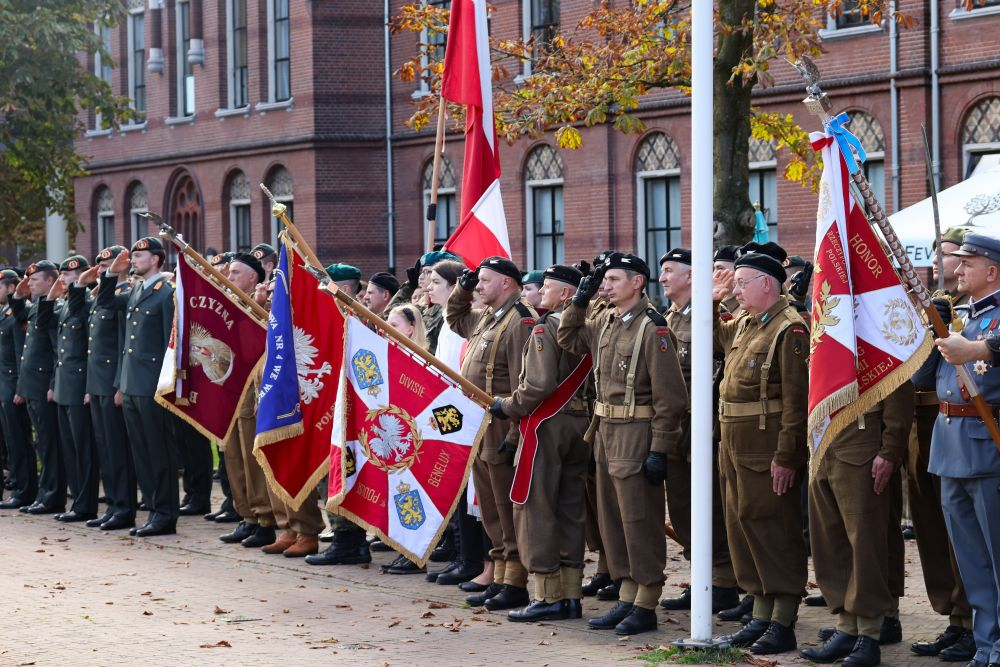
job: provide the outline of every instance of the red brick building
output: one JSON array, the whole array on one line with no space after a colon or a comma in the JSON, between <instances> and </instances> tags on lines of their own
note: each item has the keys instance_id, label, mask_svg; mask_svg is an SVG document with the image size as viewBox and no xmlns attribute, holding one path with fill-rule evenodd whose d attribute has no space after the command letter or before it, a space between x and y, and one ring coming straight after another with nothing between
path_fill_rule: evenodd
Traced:
<instances>
[{"instance_id":1,"label":"red brick building","mask_svg":"<svg viewBox=\"0 0 1000 667\"><path fill-rule=\"evenodd\" d=\"M115 240L133 240L132 209L147 206L186 229L196 246L226 249L271 239L270 212L256 185L263 180L294 201L294 217L324 260L355 262L369 273L395 264L400 275L423 248L422 213L429 189L433 129L416 134L403 125L423 86L392 79L391 193L387 193L382 3L311 0L246 0L245 33L234 30L233 9L244 1L212 2L166 0L159 10L132 0L144 17L146 122L109 135L97 129L79 142L92 157L92 175L77 181L77 212L88 228L76 241L80 250L93 250L110 238L101 225L111 225ZM961 180L984 154L1000 151L1000 0L988 0L967 12L958 0L899 0L899 9L917 20L911 29L869 25L849 11L821 33L826 54L817 61L835 108L849 112L870 156L865 169L890 213L927 196L921 125L932 135L941 188ZM575 152L556 149L551 137L501 147L503 193L515 261L527 268L590 257L607 247L634 250L655 260L668 247L689 243L691 146L688 99L663 91L644 100L640 114L648 128L641 136L620 134L607 127L581 128L585 146ZM812 254L816 202L814 193L782 178L786 157L756 141L751 147L751 201L760 200L779 242L795 254ZM589 0L493 0L492 35L508 37L573 25L595 5ZM774 63L775 86L758 89L754 104L764 111L792 113L806 129L819 129L801 103L804 85L790 68ZM454 226L461 188L462 138L448 135L437 236L443 239ZM109 73L117 92L136 92L127 55L137 48L127 24L109 36L120 67ZM288 90L277 81L278 20L286 5L290 38ZM419 48L420 36L404 33L391 38L391 68L395 69ZM150 72L157 39L162 50L163 72ZM177 110L193 86L194 116ZM247 43L245 73L232 45ZM184 11L190 15L189 41L184 43ZM232 99L245 79L246 99ZM405 3L392 0L391 12Z\"/></svg>"}]
</instances>

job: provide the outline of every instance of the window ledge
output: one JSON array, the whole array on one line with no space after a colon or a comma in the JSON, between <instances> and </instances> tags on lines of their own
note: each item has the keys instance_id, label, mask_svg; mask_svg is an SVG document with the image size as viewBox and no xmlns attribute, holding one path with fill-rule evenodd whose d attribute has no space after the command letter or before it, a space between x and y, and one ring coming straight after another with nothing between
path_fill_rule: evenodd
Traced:
<instances>
[{"instance_id":1,"label":"window ledge","mask_svg":"<svg viewBox=\"0 0 1000 667\"><path fill-rule=\"evenodd\" d=\"M411 94L411 98L415 100L419 100L429 96L430 94L429 90L423 89L416 89Z\"/></svg>"},{"instance_id":2,"label":"window ledge","mask_svg":"<svg viewBox=\"0 0 1000 667\"><path fill-rule=\"evenodd\" d=\"M293 102L294 98L289 98L288 100L273 102L260 102L255 105L255 110L259 113L263 114L271 111L282 110L291 111L293 107Z\"/></svg>"},{"instance_id":3,"label":"window ledge","mask_svg":"<svg viewBox=\"0 0 1000 667\"><path fill-rule=\"evenodd\" d=\"M247 117L250 113L250 105L237 108L220 108L214 113L215 117L222 119L235 116L242 116Z\"/></svg>"},{"instance_id":4,"label":"window ledge","mask_svg":"<svg viewBox=\"0 0 1000 667\"><path fill-rule=\"evenodd\" d=\"M193 113L191 116L175 117L167 117L165 120L165 124L168 126L187 125L194 124L195 120L195 116Z\"/></svg>"},{"instance_id":5,"label":"window ledge","mask_svg":"<svg viewBox=\"0 0 1000 667\"><path fill-rule=\"evenodd\" d=\"M113 134L111 129L88 129L85 133L85 137L89 139L100 137L109 137Z\"/></svg>"},{"instance_id":6,"label":"window ledge","mask_svg":"<svg viewBox=\"0 0 1000 667\"><path fill-rule=\"evenodd\" d=\"M956 8L950 12L948 18L954 20L961 20L975 18L982 16L995 15L1000 14L1000 5L994 5L985 7L975 7L971 10L966 10L963 8Z\"/></svg>"},{"instance_id":7,"label":"window ledge","mask_svg":"<svg viewBox=\"0 0 1000 667\"><path fill-rule=\"evenodd\" d=\"M120 133L124 134L137 131L144 132L147 128L147 121L144 121L140 123L134 123L121 125L119 128Z\"/></svg>"},{"instance_id":8,"label":"window ledge","mask_svg":"<svg viewBox=\"0 0 1000 667\"><path fill-rule=\"evenodd\" d=\"M851 38L852 37L871 34L884 31L882 25L868 24L867 25L857 26L847 28L821 29L818 34L823 41Z\"/></svg>"}]
</instances>

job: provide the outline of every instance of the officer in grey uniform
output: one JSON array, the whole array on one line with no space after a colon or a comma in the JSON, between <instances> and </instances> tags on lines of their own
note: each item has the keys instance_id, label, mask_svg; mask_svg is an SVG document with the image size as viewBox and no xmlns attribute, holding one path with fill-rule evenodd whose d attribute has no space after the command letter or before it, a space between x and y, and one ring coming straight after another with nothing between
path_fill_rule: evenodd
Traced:
<instances>
[{"instance_id":1,"label":"officer in grey uniform","mask_svg":"<svg viewBox=\"0 0 1000 667\"><path fill-rule=\"evenodd\" d=\"M89 409L85 402L88 347L86 322L90 308L90 300L87 288L75 284L80 274L90 267L88 260L78 254L66 259L60 266L60 276L39 308L47 310L59 302L63 304L58 314L57 345L54 396L58 413L60 440L73 502L69 511L56 516L57 520L65 522L89 521L96 518L99 486L97 454L93 443Z\"/></svg>"},{"instance_id":2,"label":"officer in grey uniform","mask_svg":"<svg viewBox=\"0 0 1000 667\"><path fill-rule=\"evenodd\" d=\"M33 504L20 508L20 511L32 514L56 514L65 511L66 491L66 471L59 442L57 409L54 401L54 369L57 331L53 311L49 311L49 316L40 315L41 307L58 274L58 267L51 261L43 260L29 266L22 281L18 285L10 302L13 314L18 321L28 323L14 403L26 404L36 436L36 449L42 466L38 484L38 492ZM26 299L30 294L32 301L29 305Z\"/></svg>"},{"instance_id":3,"label":"officer in grey uniform","mask_svg":"<svg viewBox=\"0 0 1000 667\"><path fill-rule=\"evenodd\" d=\"M174 314L173 287L163 274L166 253L160 239L145 236L133 245L131 255L122 251L101 278L100 292L112 292L109 307L124 311L126 320L120 384L126 429L132 450L139 487L150 509L148 520L144 525L130 530L130 535L144 537L175 533L179 507L178 466L175 447L169 442L170 426L168 412L153 400L159 375L171 334ZM127 260L140 280L130 290L115 297L119 272L123 270Z\"/></svg>"},{"instance_id":4,"label":"officer in grey uniform","mask_svg":"<svg viewBox=\"0 0 1000 667\"><path fill-rule=\"evenodd\" d=\"M11 496L0 504L0 509L17 509L31 504L36 496L38 481L35 452L31 439L31 425L26 406L15 404L14 400L19 370L19 363L25 340L25 328L14 315L9 302L21 277L13 270L9 269L0 272L0 423L8 452L9 480L11 484Z\"/></svg>"},{"instance_id":5,"label":"officer in grey uniform","mask_svg":"<svg viewBox=\"0 0 1000 667\"><path fill-rule=\"evenodd\" d=\"M1000 454L985 425L970 402L969 393L950 364L965 364L995 418L1000 408L1000 370L995 365L1000 342L1000 239L969 232L958 250L951 253L962 258L954 273L958 278L958 289L970 296L963 331L936 341L936 349L918 375L935 374L940 413L934 426L928 471L941 477L941 500L945 521L973 615L973 633L977 652L969 667L983 667L1000 663L1000 494ZM951 314L948 305L936 299L934 304L947 315Z\"/></svg>"},{"instance_id":6,"label":"officer in grey uniform","mask_svg":"<svg viewBox=\"0 0 1000 667\"><path fill-rule=\"evenodd\" d=\"M107 531L132 528L135 522L136 506L136 473L127 435L118 389L124 333L124 313L110 307L110 301L128 291L127 272L118 273L114 290L98 291L89 313L89 350L86 387L104 490L107 501L107 510L102 516L87 522L88 526ZM122 246L116 245L102 250L95 259L95 271L106 272L115 257L127 249Z\"/></svg>"}]
</instances>

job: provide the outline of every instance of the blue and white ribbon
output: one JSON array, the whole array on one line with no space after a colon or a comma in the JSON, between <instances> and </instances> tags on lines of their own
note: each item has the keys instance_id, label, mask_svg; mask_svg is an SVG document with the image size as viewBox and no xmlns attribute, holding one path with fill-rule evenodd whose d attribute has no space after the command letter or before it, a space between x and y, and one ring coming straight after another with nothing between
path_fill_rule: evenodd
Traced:
<instances>
[{"instance_id":1,"label":"blue and white ribbon","mask_svg":"<svg viewBox=\"0 0 1000 667\"><path fill-rule=\"evenodd\" d=\"M837 142L848 169L851 174L857 173L861 164L866 161L867 155L859 139L843 126L850 123L850 116L845 112L830 119L825 125L828 135L832 136Z\"/></svg>"}]
</instances>

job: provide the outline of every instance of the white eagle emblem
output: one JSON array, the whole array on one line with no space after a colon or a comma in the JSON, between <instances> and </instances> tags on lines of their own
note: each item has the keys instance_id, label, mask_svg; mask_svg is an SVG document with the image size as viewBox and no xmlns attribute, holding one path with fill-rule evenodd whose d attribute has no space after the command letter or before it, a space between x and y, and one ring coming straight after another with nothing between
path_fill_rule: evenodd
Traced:
<instances>
[{"instance_id":1,"label":"white eagle emblem","mask_svg":"<svg viewBox=\"0 0 1000 667\"><path fill-rule=\"evenodd\" d=\"M406 426L400 418L392 414L384 413L379 416L377 424L372 427L374 434L369 443L372 452L382 460L387 461L392 455L394 462L399 462L412 446L413 436L412 432L406 432Z\"/></svg>"},{"instance_id":2,"label":"white eagle emblem","mask_svg":"<svg viewBox=\"0 0 1000 667\"><path fill-rule=\"evenodd\" d=\"M304 404L308 404L317 397L325 385L320 379L332 372L332 367L329 362L325 362L318 368L312 368L319 350L313 345L314 337L306 333L302 328L295 326L294 331L294 345L300 397Z\"/></svg>"}]
</instances>

